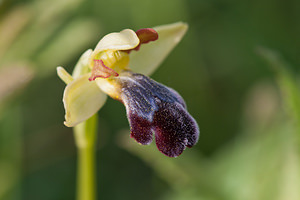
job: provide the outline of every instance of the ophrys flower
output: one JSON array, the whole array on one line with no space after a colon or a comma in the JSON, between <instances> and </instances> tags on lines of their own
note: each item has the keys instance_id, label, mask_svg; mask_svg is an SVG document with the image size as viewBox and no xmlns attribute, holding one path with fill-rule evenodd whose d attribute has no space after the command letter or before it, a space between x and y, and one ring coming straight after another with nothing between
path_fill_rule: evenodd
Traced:
<instances>
[{"instance_id":1,"label":"ophrys flower","mask_svg":"<svg viewBox=\"0 0 300 200\"><path fill-rule=\"evenodd\" d=\"M68 84L65 90L63 100L66 112L65 119L65 125L71 127L76 125L86 120L98 111L103 105L106 100L106 94L124 104L126 108L127 114L131 129L131 137L141 144L151 144L154 132L156 144L161 152L170 157L175 157L181 154L186 147L192 147L198 141L199 133L198 125L192 116L187 112L185 103L181 96L174 90L157 82L142 74L150 75L177 44L185 33L187 29L187 24L178 23L156 27L152 29L142 29L135 32L129 29L126 29L118 33L111 33L103 37L97 45L94 51L89 50L84 53L75 68L71 77L63 68L58 67L58 75Z\"/></svg>"}]
</instances>

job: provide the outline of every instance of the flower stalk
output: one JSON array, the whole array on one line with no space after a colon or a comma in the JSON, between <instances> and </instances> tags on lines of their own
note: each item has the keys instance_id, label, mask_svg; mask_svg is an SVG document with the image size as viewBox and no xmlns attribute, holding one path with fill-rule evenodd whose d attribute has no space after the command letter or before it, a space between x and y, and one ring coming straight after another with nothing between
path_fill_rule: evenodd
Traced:
<instances>
[{"instance_id":1,"label":"flower stalk","mask_svg":"<svg viewBox=\"0 0 300 200\"><path fill-rule=\"evenodd\" d=\"M96 114L84 122L81 123L74 127L74 131L75 141L77 147L78 155L77 181L77 200L96 200L96 178L95 180L96 175L95 171L96 143L97 121L98 118Z\"/></svg>"}]
</instances>

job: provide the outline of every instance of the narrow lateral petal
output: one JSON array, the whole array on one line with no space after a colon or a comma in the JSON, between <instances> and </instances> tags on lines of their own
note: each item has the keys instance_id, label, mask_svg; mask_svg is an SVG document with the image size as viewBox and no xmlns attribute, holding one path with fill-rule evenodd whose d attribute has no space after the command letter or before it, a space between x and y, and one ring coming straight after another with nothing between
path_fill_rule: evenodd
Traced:
<instances>
[{"instance_id":1,"label":"narrow lateral petal","mask_svg":"<svg viewBox=\"0 0 300 200\"><path fill-rule=\"evenodd\" d=\"M63 67L59 66L55 69L57 69L57 74L61 80L62 80L67 84L71 83L74 79L73 78Z\"/></svg>"},{"instance_id":2,"label":"narrow lateral petal","mask_svg":"<svg viewBox=\"0 0 300 200\"><path fill-rule=\"evenodd\" d=\"M158 33L153 29L151 28L143 28L145 29L140 29L136 31L136 33L138 37L140 40L140 44L145 44L151 41L153 41L157 40L159 36L158 37Z\"/></svg>"},{"instance_id":3,"label":"narrow lateral petal","mask_svg":"<svg viewBox=\"0 0 300 200\"><path fill-rule=\"evenodd\" d=\"M188 26L186 23L178 22L177 23L159 26L152 29L156 30L159 36L158 40L149 43L145 45L142 45L139 51L132 51L130 57L131 57L130 62L130 66L133 71L147 75L152 74L168 55L173 49L181 40L187 30Z\"/></svg>"},{"instance_id":4,"label":"narrow lateral petal","mask_svg":"<svg viewBox=\"0 0 300 200\"><path fill-rule=\"evenodd\" d=\"M105 103L107 96L100 90L95 81L88 81L90 74L85 74L87 75L82 76L68 84L64 92L63 101L66 113L65 116L65 126L72 127L86 120L96 113L103 105Z\"/></svg>"}]
</instances>

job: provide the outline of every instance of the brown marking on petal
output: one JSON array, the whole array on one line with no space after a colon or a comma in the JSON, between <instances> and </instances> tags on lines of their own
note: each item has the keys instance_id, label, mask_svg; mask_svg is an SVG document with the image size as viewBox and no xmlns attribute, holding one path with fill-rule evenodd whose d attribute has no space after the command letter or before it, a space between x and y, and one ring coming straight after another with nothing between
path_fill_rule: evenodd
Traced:
<instances>
[{"instance_id":1,"label":"brown marking on petal","mask_svg":"<svg viewBox=\"0 0 300 200\"><path fill-rule=\"evenodd\" d=\"M140 40L140 44L144 44L150 42L150 41L154 41L158 39L158 34L154 29L150 28L143 28L145 29L140 29L136 31L136 33L138 37Z\"/></svg>"},{"instance_id":2,"label":"brown marking on petal","mask_svg":"<svg viewBox=\"0 0 300 200\"><path fill-rule=\"evenodd\" d=\"M120 75L112 69L106 66L102 60L100 60L94 59L94 67L93 67L91 72L92 74L90 78L89 77L89 81L92 81L96 79L97 78L109 78L111 75L116 77Z\"/></svg>"},{"instance_id":3,"label":"brown marking on petal","mask_svg":"<svg viewBox=\"0 0 300 200\"><path fill-rule=\"evenodd\" d=\"M139 45L133 49L127 50L125 51L128 53L129 53L133 50L134 50L138 51L140 48L141 44L145 44L151 42L149 41L154 41L158 39L158 34L154 29L150 28L143 28L145 29L140 29L136 31L136 33L140 41Z\"/></svg>"}]
</instances>

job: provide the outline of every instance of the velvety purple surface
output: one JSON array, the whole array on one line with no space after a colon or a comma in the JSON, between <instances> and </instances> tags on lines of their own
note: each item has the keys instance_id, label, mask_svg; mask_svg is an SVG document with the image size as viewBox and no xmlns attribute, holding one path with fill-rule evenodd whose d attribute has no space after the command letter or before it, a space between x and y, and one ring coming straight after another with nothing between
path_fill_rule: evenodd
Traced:
<instances>
[{"instance_id":1,"label":"velvety purple surface","mask_svg":"<svg viewBox=\"0 0 300 200\"><path fill-rule=\"evenodd\" d=\"M199 129L197 124L193 117L188 113L183 99L176 91L161 84L143 75L132 73L128 76L119 76L122 87L122 93L121 97L123 102L126 107L127 114L131 129L131 136L138 142L145 145L151 143L153 139L153 132L155 135L155 139L157 147L162 153L170 157L177 157L183 152L186 147L191 147L197 143L199 136Z\"/></svg>"}]
</instances>

